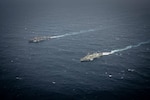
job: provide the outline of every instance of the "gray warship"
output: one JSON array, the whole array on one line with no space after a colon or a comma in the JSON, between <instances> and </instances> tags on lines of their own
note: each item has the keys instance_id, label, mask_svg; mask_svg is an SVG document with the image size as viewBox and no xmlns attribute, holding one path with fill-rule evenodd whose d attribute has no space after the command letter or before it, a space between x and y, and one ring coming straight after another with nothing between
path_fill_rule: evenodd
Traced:
<instances>
[{"instance_id":1,"label":"gray warship","mask_svg":"<svg viewBox=\"0 0 150 100\"><path fill-rule=\"evenodd\" d=\"M96 53L98 52L95 53L86 55L86 56L80 59L81 62L92 61L95 59L100 57L103 56L103 53Z\"/></svg>"},{"instance_id":2,"label":"gray warship","mask_svg":"<svg viewBox=\"0 0 150 100\"><path fill-rule=\"evenodd\" d=\"M37 43L47 40L51 39L51 37L49 36L44 36L42 37L35 37L29 40L29 43Z\"/></svg>"},{"instance_id":3,"label":"gray warship","mask_svg":"<svg viewBox=\"0 0 150 100\"><path fill-rule=\"evenodd\" d=\"M97 58L108 55L112 54L112 52L98 52L90 54L89 54L79 60L82 62L85 62L92 61Z\"/></svg>"}]
</instances>

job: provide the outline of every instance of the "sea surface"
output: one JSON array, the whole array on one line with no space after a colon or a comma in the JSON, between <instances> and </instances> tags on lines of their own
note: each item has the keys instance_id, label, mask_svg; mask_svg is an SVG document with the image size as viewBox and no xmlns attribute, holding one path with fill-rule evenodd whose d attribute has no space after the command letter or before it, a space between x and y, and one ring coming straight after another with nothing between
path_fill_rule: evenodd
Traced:
<instances>
[{"instance_id":1,"label":"sea surface","mask_svg":"<svg viewBox=\"0 0 150 100\"><path fill-rule=\"evenodd\" d=\"M43 0L20 0L1 0L0 3L0 97L4 100L149 100L150 98L150 19L150 12L149 2L145 0L120 1L116 0L112 1L108 0ZM119 52L115 51L113 54L101 57L90 62L80 62L80 59L89 53L91 54L97 52L110 52L113 50L120 50ZM52 36L52 39L36 43L28 43L29 40L35 37L41 37L43 36ZM134 48L130 48L131 45Z\"/></svg>"}]
</instances>

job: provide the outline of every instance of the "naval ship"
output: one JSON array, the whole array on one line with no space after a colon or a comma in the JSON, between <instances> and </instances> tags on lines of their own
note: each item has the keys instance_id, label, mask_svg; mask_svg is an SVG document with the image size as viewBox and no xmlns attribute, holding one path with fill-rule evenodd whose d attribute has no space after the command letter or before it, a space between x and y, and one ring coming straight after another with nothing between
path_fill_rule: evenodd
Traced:
<instances>
[{"instance_id":1,"label":"naval ship","mask_svg":"<svg viewBox=\"0 0 150 100\"><path fill-rule=\"evenodd\" d=\"M93 60L102 56L103 56L103 53L96 53L98 52L95 53L86 55L86 56L80 59L81 62L89 61L93 61Z\"/></svg>"},{"instance_id":2,"label":"naval ship","mask_svg":"<svg viewBox=\"0 0 150 100\"><path fill-rule=\"evenodd\" d=\"M42 37L35 37L29 40L29 43L37 43L47 40L51 39L51 37L49 36L44 36Z\"/></svg>"},{"instance_id":3,"label":"naval ship","mask_svg":"<svg viewBox=\"0 0 150 100\"><path fill-rule=\"evenodd\" d=\"M97 52L95 53L86 55L86 56L80 59L81 62L93 61L94 59L104 56L109 55L114 53L110 52Z\"/></svg>"}]
</instances>

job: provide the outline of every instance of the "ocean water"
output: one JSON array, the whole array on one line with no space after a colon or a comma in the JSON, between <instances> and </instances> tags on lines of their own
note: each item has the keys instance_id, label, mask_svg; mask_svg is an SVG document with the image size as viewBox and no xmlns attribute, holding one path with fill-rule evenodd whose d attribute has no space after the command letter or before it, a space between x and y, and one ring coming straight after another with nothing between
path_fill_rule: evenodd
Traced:
<instances>
[{"instance_id":1,"label":"ocean water","mask_svg":"<svg viewBox=\"0 0 150 100\"><path fill-rule=\"evenodd\" d=\"M9 100L31 100L35 99L40 100L149 100L150 98L150 47L150 21L149 4L146 0L142 1L116 1L92 0L70 1L66 0L58 1L60 0L38 1L33 0L29 1L20 1L16 0L12 1L7 0L5 1L1 0L0 3L0 37L1 35L0 44L0 97ZM91 62L80 62L80 58L85 57L88 53L101 52L110 52L113 51L113 54L96 59ZM30 43L27 41L37 36L51 36L54 38L38 43Z\"/></svg>"}]
</instances>

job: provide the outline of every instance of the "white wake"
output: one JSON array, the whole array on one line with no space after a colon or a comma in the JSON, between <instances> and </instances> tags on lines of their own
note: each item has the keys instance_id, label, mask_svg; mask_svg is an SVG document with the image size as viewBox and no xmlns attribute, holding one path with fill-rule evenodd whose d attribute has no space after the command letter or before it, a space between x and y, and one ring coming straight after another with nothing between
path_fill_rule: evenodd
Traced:
<instances>
[{"instance_id":1,"label":"white wake","mask_svg":"<svg viewBox=\"0 0 150 100\"><path fill-rule=\"evenodd\" d=\"M150 43L150 40L143 42L141 42L135 45L131 45L127 46L124 48L120 49L116 49L109 52L102 52L103 55L108 55L112 54L123 51L133 48L139 47L139 46Z\"/></svg>"},{"instance_id":2,"label":"white wake","mask_svg":"<svg viewBox=\"0 0 150 100\"><path fill-rule=\"evenodd\" d=\"M69 36L76 35L84 33L91 32L99 30L99 29L94 28L96 29L83 30L82 30L78 32L74 32L68 33L61 35L51 36L51 39L64 37Z\"/></svg>"}]
</instances>

